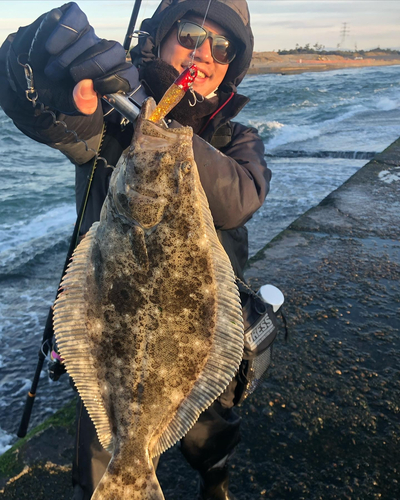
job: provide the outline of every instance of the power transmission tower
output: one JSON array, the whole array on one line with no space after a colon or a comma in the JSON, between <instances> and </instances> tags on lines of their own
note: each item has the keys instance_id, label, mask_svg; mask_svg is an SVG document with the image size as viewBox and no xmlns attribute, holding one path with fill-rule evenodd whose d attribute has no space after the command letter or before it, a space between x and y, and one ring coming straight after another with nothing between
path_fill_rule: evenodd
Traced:
<instances>
[{"instance_id":1,"label":"power transmission tower","mask_svg":"<svg viewBox=\"0 0 400 500\"><path fill-rule=\"evenodd\" d=\"M338 43L338 48L341 47L343 47L347 36L349 35L350 31L350 30L348 27L348 23L344 22L341 29L340 34L341 39L339 45Z\"/></svg>"}]
</instances>

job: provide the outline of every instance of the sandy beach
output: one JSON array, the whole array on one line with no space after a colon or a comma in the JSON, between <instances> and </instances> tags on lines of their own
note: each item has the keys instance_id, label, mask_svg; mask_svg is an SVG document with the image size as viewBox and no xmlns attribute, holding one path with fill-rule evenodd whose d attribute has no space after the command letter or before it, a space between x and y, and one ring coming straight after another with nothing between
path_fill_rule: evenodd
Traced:
<instances>
[{"instance_id":1,"label":"sandy beach","mask_svg":"<svg viewBox=\"0 0 400 500\"><path fill-rule=\"evenodd\" d=\"M330 54L324 55L316 53L314 54L294 54L284 55L274 52L254 52L250 68L247 74L265 74L269 73L296 74L306 72L312 72L333 70L345 68L355 68L373 66L377 66L400 65L400 55L396 56L388 54L384 52L376 52L366 53L361 57L356 57L352 54L348 57Z\"/></svg>"}]
</instances>

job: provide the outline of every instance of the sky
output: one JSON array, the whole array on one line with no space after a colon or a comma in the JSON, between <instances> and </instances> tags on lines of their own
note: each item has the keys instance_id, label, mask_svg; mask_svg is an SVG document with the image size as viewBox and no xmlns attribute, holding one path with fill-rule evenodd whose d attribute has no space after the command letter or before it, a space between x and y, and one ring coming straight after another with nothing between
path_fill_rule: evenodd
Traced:
<instances>
[{"instance_id":1,"label":"sky","mask_svg":"<svg viewBox=\"0 0 400 500\"><path fill-rule=\"evenodd\" d=\"M400 49L400 0L392 0L248 0L251 17L251 22L255 38L255 51L268 51L294 48L296 44L303 46L308 43L312 46L317 43L334 50L340 43L343 49L370 49L375 47ZM78 4L87 15L97 34L102 38L117 40L123 42L133 7L133 1L103 0L77 0ZM16 31L18 27L29 24L41 14L51 9L62 5L62 1L45 0L37 1L0 0L1 13L0 24L0 38L1 42L12 32ZM142 19L151 16L160 0L143 0L137 27ZM345 39L341 36L344 26L346 33Z\"/></svg>"}]
</instances>

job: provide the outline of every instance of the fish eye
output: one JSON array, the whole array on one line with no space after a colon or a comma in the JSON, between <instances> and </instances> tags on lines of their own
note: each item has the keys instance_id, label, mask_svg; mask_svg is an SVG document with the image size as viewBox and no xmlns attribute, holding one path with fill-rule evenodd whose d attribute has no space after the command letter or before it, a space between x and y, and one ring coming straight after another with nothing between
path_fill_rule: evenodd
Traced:
<instances>
[{"instance_id":1,"label":"fish eye","mask_svg":"<svg viewBox=\"0 0 400 500\"><path fill-rule=\"evenodd\" d=\"M182 171L184 174L188 174L190 171L192 167L191 163L188 161L183 161L182 163L181 161L180 167Z\"/></svg>"}]
</instances>

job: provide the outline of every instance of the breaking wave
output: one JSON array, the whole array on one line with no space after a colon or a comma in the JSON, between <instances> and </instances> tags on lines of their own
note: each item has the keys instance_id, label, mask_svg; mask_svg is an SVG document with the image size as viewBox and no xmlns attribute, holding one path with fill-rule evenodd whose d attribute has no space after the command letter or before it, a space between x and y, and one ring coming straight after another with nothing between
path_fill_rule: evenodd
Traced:
<instances>
[{"instance_id":1,"label":"breaking wave","mask_svg":"<svg viewBox=\"0 0 400 500\"><path fill-rule=\"evenodd\" d=\"M291 143L304 142L310 139L325 135L336 129L339 124L360 113L365 112L365 108L361 106L357 106L353 109L334 118L313 124L298 125L296 124L286 124L276 121L267 122L258 126L262 136L263 135L269 136L266 142L266 151L268 152L280 147ZM251 125L255 126L252 122Z\"/></svg>"},{"instance_id":2,"label":"breaking wave","mask_svg":"<svg viewBox=\"0 0 400 500\"><path fill-rule=\"evenodd\" d=\"M4 259L5 251L12 249L14 251L27 242L31 242L45 236L50 240L56 235L63 234L67 234L68 230L72 233L74 223L76 219L75 205L61 205L46 210L29 220L29 212L26 218L10 223L0 224L0 256Z\"/></svg>"},{"instance_id":3,"label":"breaking wave","mask_svg":"<svg viewBox=\"0 0 400 500\"><path fill-rule=\"evenodd\" d=\"M10 448L11 448L12 444L15 439L14 436L6 432L0 428L0 455L2 454Z\"/></svg>"}]
</instances>

